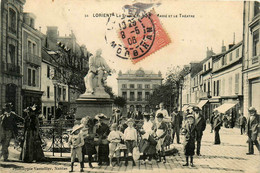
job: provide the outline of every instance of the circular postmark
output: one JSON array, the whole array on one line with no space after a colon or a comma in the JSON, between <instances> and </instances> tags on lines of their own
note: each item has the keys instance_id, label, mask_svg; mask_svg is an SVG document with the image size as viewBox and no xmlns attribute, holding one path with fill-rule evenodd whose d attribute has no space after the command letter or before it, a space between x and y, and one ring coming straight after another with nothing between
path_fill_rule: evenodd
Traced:
<instances>
[{"instance_id":1,"label":"circular postmark","mask_svg":"<svg viewBox=\"0 0 260 173\"><path fill-rule=\"evenodd\" d=\"M131 59L135 60L140 58L147 54L152 47L156 36L155 26L151 17L151 12L144 14L140 17L129 15L124 15L120 18L116 17L112 17L108 18L107 27L105 38L107 43L113 48L117 57L124 59Z\"/></svg>"}]
</instances>

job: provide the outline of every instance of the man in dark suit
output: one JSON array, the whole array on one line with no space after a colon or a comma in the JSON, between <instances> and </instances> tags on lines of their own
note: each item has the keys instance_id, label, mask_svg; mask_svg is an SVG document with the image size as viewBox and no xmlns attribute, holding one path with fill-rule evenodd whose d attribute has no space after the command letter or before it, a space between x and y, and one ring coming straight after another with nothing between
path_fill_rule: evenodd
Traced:
<instances>
[{"instance_id":1,"label":"man in dark suit","mask_svg":"<svg viewBox=\"0 0 260 173\"><path fill-rule=\"evenodd\" d=\"M18 132L17 124L17 119L24 120L24 119L11 110L12 110L12 105L13 104L9 103L5 105L5 111L0 117L0 122L2 126L3 130L1 140L2 150L0 154L0 159L3 154L4 161L7 161L9 156L8 147L9 147L11 138L17 136Z\"/></svg>"},{"instance_id":2,"label":"man in dark suit","mask_svg":"<svg viewBox=\"0 0 260 173\"><path fill-rule=\"evenodd\" d=\"M247 122L247 127L246 127L248 138L249 152L245 154L250 155L254 154L254 149L253 144L255 144L258 150L259 151L260 151L260 147L258 141L257 142L258 131L260 120L259 120L260 118L258 114L256 114L256 109L254 107L250 107L249 110L248 109L250 115Z\"/></svg>"},{"instance_id":3,"label":"man in dark suit","mask_svg":"<svg viewBox=\"0 0 260 173\"><path fill-rule=\"evenodd\" d=\"M206 121L204 117L200 114L200 108L196 106L194 106L192 110L193 110L195 119L195 130L197 146L196 151L196 153L199 157L201 154L200 155L201 142L203 134L204 129L205 131L206 125Z\"/></svg>"},{"instance_id":4,"label":"man in dark suit","mask_svg":"<svg viewBox=\"0 0 260 173\"><path fill-rule=\"evenodd\" d=\"M240 127L241 135L244 133L245 133L245 127L247 123L245 122L247 121L244 115L242 114L240 114L240 116L238 120L238 123Z\"/></svg>"},{"instance_id":5,"label":"man in dark suit","mask_svg":"<svg viewBox=\"0 0 260 173\"><path fill-rule=\"evenodd\" d=\"M220 138L219 131L222 125L222 117L218 111L216 109L215 113L213 127L215 134L215 139L214 143L215 145L219 145L221 143Z\"/></svg>"},{"instance_id":6,"label":"man in dark suit","mask_svg":"<svg viewBox=\"0 0 260 173\"><path fill-rule=\"evenodd\" d=\"M176 133L177 140L177 143L180 144L180 137L179 137L181 125L182 123L180 115L177 111L177 109L175 108L173 113L172 114L172 126L173 130L172 139L173 137L172 141L174 141L174 137Z\"/></svg>"}]
</instances>

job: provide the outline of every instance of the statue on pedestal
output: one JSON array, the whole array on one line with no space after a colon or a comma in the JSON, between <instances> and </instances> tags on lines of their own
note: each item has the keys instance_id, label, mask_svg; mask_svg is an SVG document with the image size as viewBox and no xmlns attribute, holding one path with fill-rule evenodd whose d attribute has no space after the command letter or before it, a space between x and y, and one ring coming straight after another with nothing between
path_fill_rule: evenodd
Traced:
<instances>
[{"instance_id":1,"label":"statue on pedestal","mask_svg":"<svg viewBox=\"0 0 260 173\"><path fill-rule=\"evenodd\" d=\"M108 75L111 75L111 70L109 66L107 64L105 60L101 55L102 54L102 50L100 49L98 49L95 56L91 56L89 60L89 69L88 73L84 78L85 83L86 91L84 95L100 95L104 94L104 84L106 81Z\"/></svg>"}]
</instances>

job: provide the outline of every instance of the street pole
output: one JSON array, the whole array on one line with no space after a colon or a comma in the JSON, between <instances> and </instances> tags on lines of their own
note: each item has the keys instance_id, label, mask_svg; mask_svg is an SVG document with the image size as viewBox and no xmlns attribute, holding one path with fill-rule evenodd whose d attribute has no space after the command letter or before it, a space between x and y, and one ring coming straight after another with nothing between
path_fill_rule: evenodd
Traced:
<instances>
[{"instance_id":1,"label":"street pole","mask_svg":"<svg viewBox=\"0 0 260 173\"><path fill-rule=\"evenodd\" d=\"M56 99L56 91L57 93L56 89L57 91L56 84L54 84L54 119L56 119L56 101L57 97Z\"/></svg>"},{"instance_id":2,"label":"street pole","mask_svg":"<svg viewBox=\"0 0 260 173\"><path fill-rule=\"evenodd\" d=\"M180 113L183 118L182 107L182 83L180 86L180 93L179 91L180 95Z\"/></svg>"}]
</instances>

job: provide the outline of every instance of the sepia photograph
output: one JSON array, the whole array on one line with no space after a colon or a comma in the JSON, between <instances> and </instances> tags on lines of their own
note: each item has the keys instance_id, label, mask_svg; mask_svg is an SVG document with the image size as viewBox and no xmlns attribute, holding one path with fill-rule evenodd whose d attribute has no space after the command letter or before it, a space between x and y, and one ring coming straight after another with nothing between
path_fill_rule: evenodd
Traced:
<instances>
[{"instance_id":1,"label":"sepia photograph","mask_svg":"<svg viewBox=\"0 0 260 173\"><path fill-rule=\"evenodd\" d=\"M226 0L45 0L0 0L0 173L22 173L29 172L36 173L91 172L95 173L110 172L127 172L226 173L260 173L260 35L260 1Z\"/></svg>"}]
</instances>

